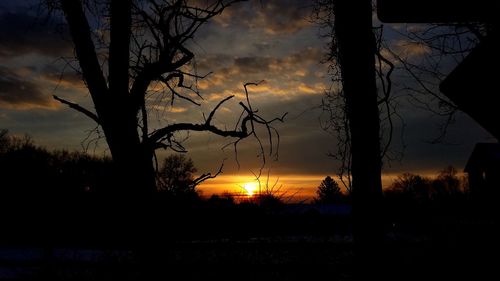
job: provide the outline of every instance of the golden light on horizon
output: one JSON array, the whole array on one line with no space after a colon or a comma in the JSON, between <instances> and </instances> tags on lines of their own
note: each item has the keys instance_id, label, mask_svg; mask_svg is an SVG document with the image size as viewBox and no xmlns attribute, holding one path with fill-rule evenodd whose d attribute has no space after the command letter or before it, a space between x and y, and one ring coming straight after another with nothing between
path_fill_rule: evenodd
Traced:
<instances>
[{"instance_id":1,"label":"golden light on horizon","mask_svg":"<svg viewBox=\"0 0 500 281\"><path fill-rule=\"evenodd\" d=\"M259 186L257 182L247 182L242 185L243 188L246 193L246 195L250 197L254 195L258 190L258 188Z\"/></svg>"},{"instance_id":2,"label":"golden light on horizon","mask_svg":"<svg viewBox=\"0 0 500 281\"><path fill-rule=\"evenodd\" d=\"M251 197L256 195L260 189L254 175L250 175L241 174L239 175L221 175L211 180L204 182L198 187L205 197L209 197L214 194L221 194L226 193L235 194L239 196ZM280 184L283 184L282 192L287 192L287 194L294 194L295 201L312 200L316 195L316 191L318 186L325 177L325 175L319 174L279 174L279 180ZM397 173L384 173L382 176L382 182L385 189L402 173L395 172ZM428 177L434 177L437 175L432 171L415 171L415 173ZM337 177L333 178L340 184Z\"/></svg>"}]
</instances>

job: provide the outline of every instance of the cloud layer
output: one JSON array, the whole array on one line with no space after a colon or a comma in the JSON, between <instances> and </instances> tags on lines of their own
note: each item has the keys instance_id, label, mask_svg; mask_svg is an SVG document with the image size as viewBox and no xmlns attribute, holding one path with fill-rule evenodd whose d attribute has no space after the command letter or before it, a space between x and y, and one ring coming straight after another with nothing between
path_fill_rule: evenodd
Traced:
<instances>
[{"instance_id":1,"label":"cloud layer","mask_svg":"<svg viewBox=\"0 0 500 281\"><path fill-rule=\"evenodd\" d=\"M220 16L215 19L215 21L225 27L232 27L239 26L248 29L256 29L271 35L290 35L295 33L312 25L309 20L310 14L310 4L305 1L299 0L273 0L269 1L251 1L238 5L234 5L228 9Z\"/></svg>"},{"instance_id":2,"label":"cloud layer","mask_svg":"<svg viewBox=\"0 0 500 281\"><path fill-rule=\"evenodd\" d=\"M33 16L25 12L5 12L0 14L0 40L0 58L6 59L18 56L22 56L33 53L45 56L54 57L68 56L72 54L72 46L69 41L63 40L64 29L58 30L62 23L52 22L48 23L43 21L40 17Z\"/></svg>"},{"instance_id":3,"label":"cloud layer","mask_svg":"<svg viewBox=\"0 0 500 281\"><path fill-rule=\"evenodd\" d=\"M0 67L0 107L7 108L23 109L40 108L52 108L56 105L51 98L43 91L39 85L4 67Z\"/></svg>"},{"instance_id":4,"label":"cloud layer","mask_svg":"<svg viewBox=\"0 0 500 281\"><path fill-rule=\"evenodd\" d=\"M272 0L266 1L247 1L230 7L210 23L199 30L189 48L195 53L197 74L213 73L197 83L203 98L201 108L177 99L172 107L168 102L168 95L153 92L148 98L151 111L151 129L177 122L203 122L203 113L208 114L219 101L230 95L237 96L219 110L213 121L219 126L233 127L241 111L238 101L245 100L243 83L262 81L259 85L248 88L252 105L263 117L271 119L288 112L285 124L275 124L280 134L280 156L277 162L267 156L267 165L272 168L273 176L297 174L334 175L339 164L326 154L336 149L335 137L323 131L319 120L321 113L319 109L324 91L331 85L326 66L319 63L324 57L326 42L318 36L318 28L309 21L311 10L303 0ZM32 134L37 141L51 148L79 148L81 141L87 137L88 130L96 127L86 117L66 107L58 106L50 97L54 93L92 109L92 105L80 76L69 68L67 63L59 58L73 55L71 42L62 39L66 33L57 18L49 25L44 25L40 18L17 7L0 12L0 99L0 128L7 128L14 132ZM465 160L474 143L490 136L464 115L457 120L456 130L450 136L456 146L430 145L427 141L438 133L429 117L408 107L409 103L402 102L400 114L406 119L406 156L402 163L384 167L386 172L434 169L450 164L460 166ZM200 171L216 171L225 160L225 175L246 174L257 171L263 162L257 142L252 139L241 141L237 154L241 165L237 165L232 147L221 150L230 140L207 134L179 134L178 139L186 138L185 145ZM421 45L390 37L391 45L398 54L417 60L430 52ZM394 76L394 85L407 86L406 81ZM264 144L267 139L265 132L259 132ZM161 85L152 85L151 90L161 90ZM102 140L100 152L106 151L105 144ZM3 4L19 2L14 0L5 0ZM170 152L159 152L161 157Z\"/></svg>"}]
</instances>

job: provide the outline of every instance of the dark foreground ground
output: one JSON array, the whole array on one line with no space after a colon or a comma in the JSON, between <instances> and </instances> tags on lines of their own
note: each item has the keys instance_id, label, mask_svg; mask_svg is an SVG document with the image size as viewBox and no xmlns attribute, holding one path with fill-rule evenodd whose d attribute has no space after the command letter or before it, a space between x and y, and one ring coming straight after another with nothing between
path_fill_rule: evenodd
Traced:
<instances>
[{"instance_id":1,"label":"dark foreground ground","mask_svg":"<svg viewBox=\"0 0 500 281\"><path fill-rule=\"evenodd\" d=\"M356 280L355 275L364 269L353 265L354 257L351 242L344 242L301 240L291 239L287 241L210 241L174 244L170 247L142 253L138 251L63 249L52 249L49 255L46 249L34 248L25 249L14 248L0 250L0 279L5 280L325 280ZM451 248L447 245L434 245L428 242L391 242L378 257L383 260L382 271L387 280L495 280L498 276L498 252L487 245L480 245L476 248L469 245L465 248Z\"/></svg>"},{"instance_id":2,"label":"dark foreground ground","mask_svg":"<svg viewBox=\"0 0 500 281\"><path fill-rule=\"evenodd\" d=\"M144 220L144 214L104 211L99 207L90 208L83 213L71 211L75 206L59 207L51 213L41 212L37 214L30 208L29 214L19 209L16 217L3 213L0 246L0 280L260 280L359 280L355 277L365 270L357 265L351 236L349 215L324 214L310 210L289 212L283 209L271 212L253 207L234 207L213 209L195 208L164 212L148 209L149 218ZM384 280L497 280L500 274L500 261L498 221L493 213L461 206L415 213L402 210L387 217L386 240L375 259Z\"/></svg>"}]
</instances>

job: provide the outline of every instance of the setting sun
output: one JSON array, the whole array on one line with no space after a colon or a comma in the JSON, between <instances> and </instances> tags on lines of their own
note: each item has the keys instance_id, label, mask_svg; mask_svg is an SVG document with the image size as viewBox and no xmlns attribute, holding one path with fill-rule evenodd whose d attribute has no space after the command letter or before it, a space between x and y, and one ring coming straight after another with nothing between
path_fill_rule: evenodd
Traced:
<instances>
[{"instance_id":1,"label":"setting sun","mask_svg":"<svg viewBox=\"0 0 500 281\"><path fill-rule=\"evenodd\" d=\"M258 183L254 182L251 182L243 184L243 188L245 191L247 196L253 196L258 189Z\"/></svg>"}]
</instances>

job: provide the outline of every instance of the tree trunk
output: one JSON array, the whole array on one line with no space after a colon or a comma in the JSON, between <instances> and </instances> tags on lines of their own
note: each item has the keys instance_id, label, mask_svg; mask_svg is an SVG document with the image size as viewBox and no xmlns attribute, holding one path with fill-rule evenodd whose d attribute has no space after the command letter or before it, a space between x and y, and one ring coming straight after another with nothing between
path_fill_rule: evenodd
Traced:
<instances>
[{"instance_id":1,"label":"tree trunk","mask_svg":"<svg viewBox=\"0 0 500 281\"><path fill-rule=\"evenodd\" d=\"M153 161L153 150L140 142L137 127L135 115L129 114L119 114L115 112L117 117L110 120L103 127L114 164L114 177L116 180L111 188L112 193L139 198L136 196L146 197L152 194L156 188Z\"/></svg>"},{"instance_id":2,"label":"tree trunk","mask_svg":"<svg viewBox=\"0 0 500 281\"><path fill-rule=\"evenodd\" d=\"M381 187L381 164L379 131L380 127L375 72L375 40L372 28L372 9L371 0L354 1L350 0L336 0L335 5L335 33L337 37L341 70L351 136L353 199L354 228L353 233L359 261L360 270L369 276L375 268L367 268L368 264L373 266L377 259L378 249L382 240L381 207L382 192Z\"/></svg>"},{"instance_id":3,"label":"tree trunk","mask_svg":"<svg viewBox=\"0 0 500 281\"><path fill-rule=\"evenodd\" d=\"M155 185L155 178L152 160L153 154L152 149L141 143L137 127L138 121L136 107L129 91L129 76L131 21L132 0L110 0L110 25L109 68L109 90L106 95L106 111L99 114L110 150L115 165L116 193L134 197L141 196L146 196L154 191Z\"/></svg>"},{"instance_id":4,"label":"tree trunk","mask_svg":"<svg viewBox=\"0 0 500 281\"><path fill-rule=\"evenodd\" d=\"M108 86L97 58L89 24L87 20L80 0L62 0L62 8L65 14L75 46L76 53L86 82L94 103L98 118L104 132L115 166L113 177L114 181L109 188L108 193L134 198L147 196L155 190L155 178L152 160L153 156L153 150L145 144L141 144L137 129L137 114L136 107L129 91L129 63L131 24L131 0L111 0L110 5L110 37Z\"/></svg>"}]
</instances>

